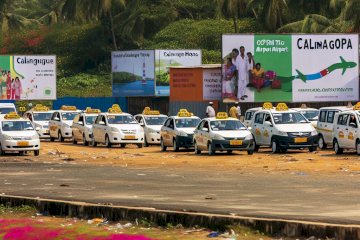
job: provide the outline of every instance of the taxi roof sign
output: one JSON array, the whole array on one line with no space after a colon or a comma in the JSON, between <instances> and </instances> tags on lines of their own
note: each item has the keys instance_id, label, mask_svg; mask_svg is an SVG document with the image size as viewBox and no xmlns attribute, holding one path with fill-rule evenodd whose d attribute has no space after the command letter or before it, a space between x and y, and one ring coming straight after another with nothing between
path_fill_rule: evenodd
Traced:
<instances>
[{"instance_id":1,"label":"taxi roof sign","mask_svg":"<svg viewBox=\"0 0 360 240\"><path fill-rule=\"evenodd\" d=\"M180 109L180 111L178 113L178 117L191 117L192 116L190 112L189 112L185 109Z\"/></svg>"},{"instance_id":2,"label":"taxi roof sign","mask_svg":"<svg viewBox=\"0 0 360 240\"><path fill-rule=\"evenodd\" d=\"M217 119L228 119L228 116L226 112L218 112L216 118Z\"/></svg>"},{"instance_id":3,"label":"taxi roof sign","mask_svg":"<svg viewBox=\"0 0 360 240\"><path fill-rule=\"evenodd\" d=\"M35 108L34 107L34 111L50 111L50 109L48 107L44 106L40 105L42 104L37 104Z\"/></svg>"},{"instance_id":4,"label":"taxi roof sign","mask_svg":"<svg viewBox=\"0 0 360 240\"><path fill-rule=\"evenodd\" d=\"M142 114L147 115L160 115L160 112L156 110L150 110L150 107L145 107L145 109L144 109Z\"/></svg>"},{"instance_id":5,"label":"taxi roof sign","mask_svg":"<svg viewBox=\"0 0 360 240\"><path fill-rule=\"evenodd\" d=\"M353 110L360 110L360 102L357 103L357 104L353 106Z\"/></svg>"},{"instance_id":6,"label":"taxi roof sign","mask_svg":"<svg viewBox=\"0 0 360 240\"><path fill-rule=\"evenodd\" d=\"M5 115L4 119L20 119L20 116L15 112L10 112L10 113Z\"/></svg>"},{"instance_id":7,"label":"taxi roof sign","mask_svg":"<svg viewBox=\"0 0 360 240\"><path fill-rule=\"evenodd\" d=\"M289 110L288 106L284 103L279 103L276 108L276 111L288 111Z\"/></svg>"},{"instance_id":8,"label":"taxi roof sign","mask_svg":"<svg viewBox=\"0 0 360 240\"><path fill-rule=\"evenodd\" d=\"M87 107L86 109L86 113L88 114L93 113L101 113L101 110L97 109L91 109L91 107Z\"/></svg>"},{"instance_id":9,"label":"taxi roof sign","mask_svg":"<svg viewBox=\"0 0 360 240\"><path fill-rule=\"evenodd\" d=\"M114 104L111 106L113 107L108 109L108 113L114 113L121 114L122 112L122 111L119 105L118 104Z\"/></svg>"},{"instance_id":10,"label":"taxi roof sign","mask_svg":"<svg viewBox=\"0 0 360 240\"><path fill-rule=\"evenodd\" d=\"M272 103L268 102L266 102L263 104L263 108L261 109L273 109L273 107Z\"/></svg>"},{"instance_id":11,"label":"taxi roof sign","mask_svg":"<svg viewBox=\"0 0 360 240\"><path fill-rule=\"evenodd\" d=\"M65 106L64 104L61 108L61 110L66 111L75 111L78 109L74 106Z\"/></svg>"}]
</instances>

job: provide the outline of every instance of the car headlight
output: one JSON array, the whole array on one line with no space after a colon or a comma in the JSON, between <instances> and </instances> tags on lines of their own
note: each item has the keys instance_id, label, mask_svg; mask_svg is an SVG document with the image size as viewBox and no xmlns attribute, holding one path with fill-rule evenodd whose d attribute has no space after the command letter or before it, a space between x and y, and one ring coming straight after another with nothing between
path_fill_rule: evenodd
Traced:
<instances>
[{"instance_id":1,"label":"car headlight","mask_svg":"<svg viewBox=\"0 0 360 240\"><path fill-rule=\"evenodd\" d=\"M42 125L35 123L35 127L38 128L42 129L44 127Z\"/></svg>"},{"instance_id":2,"label":"car headlight","mask_svg":"<svg viewBox=\"0 0 360 240\"><path fill-rule=\"evenodd\" d=\"M120 130L119 129L115 127L111 127L111 132L120 132Z\"/></svg>"},{"instance_id":3,"label":"car headlight","mask_svg":"<svg viewBox=\"0 0 360 240\"><path fill-rule=\"evenodd\" d=\"M218 134L215 134L213 139L216 140L225 140L225 138Z\"/></svg>"},{"instance_id":4,"label":"car headlight","mask_svg":"<svg viewBox=\"0 0 360 240\"><path fill-rule=\"evenodd\" d=\"M187 136L189 135L183 131L179 131L178 136L188 137Z\"/></svg>"},{"instance_id":5,"label":"car headlight","mask_svg":"<svg viewBox=\"0 0 360 240\"><path fill-rule=\"evenodd\" d=\"M10 136L4 134L3 137L4 140L12 140L14 139Z\"/></svg>"},{"instance_id":6,"label":"car headlight","mask_svg":"<svg viewBox=\"0 0 360 240\"><path fill-rule=\"evenodd\" d=\"M312 136L314 136L318 134L316 130L313 130L311 133Z\"/></svg>"},{"instance_id":7,"label":"car headlight","mask_svg":"<svg viewBox=\"0 0 360 240\"><path fill-rule=\"evenodd\" d=\"M39 139L39 135L37 134L33 135L31 138L32 140L36 140Z\"/></svg>"},{"instance_id":8,"label":"car headlight","mask_svg":"<svg viewBox=\"0 0 360 240\"><path fill-rule=\"evenodd\" d=\"M65 128L69 128L71 127L67 124L63 123L63 127Z\"/></svg>"},{"instance_id":9,"label":"car headlight","mask_svg":"<svg viewBox=\"0 0 360 240\"><path fill-rule=\"evenodd\" d=\"M245 139L245 140L249 140L253 139L252 134L250 134L246 136Z\"/></svg>"},{"instance_id":10,"label":"car headlight","mask_svg":"<svg viewBox=\"0 0 360 240\"><path fill-rule=\"evenodd\" d=\"M148 130L148 133L156 133L156 131L154 129L150 128L146 129Z\"/></svg>"},{"instance_id":11,"label":"car headlight","mask_svg":"<svg viewBox=\"0 0 360 240\"><path fill-rule=\"evenodd\" d=\"M288 136L287 132L281 131L279 131L278 134L280 136Z\"/></svg>"}]
</instances>

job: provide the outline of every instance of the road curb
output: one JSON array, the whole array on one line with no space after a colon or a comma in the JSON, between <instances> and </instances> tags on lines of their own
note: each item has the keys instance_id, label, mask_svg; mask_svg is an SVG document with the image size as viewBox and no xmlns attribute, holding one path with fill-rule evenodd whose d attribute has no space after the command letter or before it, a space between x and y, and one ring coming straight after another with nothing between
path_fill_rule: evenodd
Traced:
<instances>
[{"instance_id":1,"label":"road curb","mask_svg":"<svg viewBox=\"0 0 360 240\"><path fill-rule=\"evenodd\" d=\"M268 235L287 237L307 237L314 236L317 238L327 238L325 237L340 239L360 239L360 225L341 225L316 222L296 221L277 219L256 218L192 212L170 211L151 208L133 207L93 204L82 202L63 201L51 199L45 199L5 195L0 195L0 204L7 206L16 206L27 205L35 208L40 212L46 212L51 215L74 217L82 219L105 218L111 221L118 221L122 220L135 222L136 219L141 220L145 218L150 222L156 223L161 226L171 223L173 225L181 224L188 228L196 225L207 228L216 230L224 230L227 225L232 225L239 224L253 228Z\"/></svg>"}]
</instances>

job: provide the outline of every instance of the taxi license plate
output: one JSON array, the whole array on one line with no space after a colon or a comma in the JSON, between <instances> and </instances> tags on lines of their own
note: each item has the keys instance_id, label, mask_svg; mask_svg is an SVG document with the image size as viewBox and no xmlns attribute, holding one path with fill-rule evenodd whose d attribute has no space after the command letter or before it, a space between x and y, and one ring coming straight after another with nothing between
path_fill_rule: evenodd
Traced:
<instances>
[{"instance_id":1,"label":"taxi license plate","mask_svg":"<svg viewBox=\"0 0 360 240\"><path fill-rule=\"evenodd\" d=\"M307 142L307 138L295 138L295 143L302 143Z\"/></svg>"},{"instance_id":2,"label":"taxi license plate","mask_svg":"<svg viewBox=\"0 0 360 240\"><path fill-rule=\"evenodd\" d=\"M230 145L242 145L242 141L231 140L230 143Z\"/></svg>"},{"instance_id":3,"label":"taxi license plate","mask_svg":"<svg viewBox=\"0 0 360 240\"><path fill-rule=\"evenodd\" d=\"M135 136L133 135L129 136L125 136L125 139L135 139Z\"/></svg>"},{"instance_id":4,"label":"taxi license plate","mask_svg":"<svg viewBox=\"0 0 360 240\"><path fill-rule=\"evenodd\" d=\"M18 141L17 146L28 146L29 144L29 142L19 142Z\"/></svg>"},{"instance_id":5,"label":"taxi license plate","mask_svg":"<svg viewBox=\"0 0 360 240\"><path fill-rule=\"evenodd\" d=\"M49 130L46 130L46 133L49 133Z\"/></svg>"}]
</instances>

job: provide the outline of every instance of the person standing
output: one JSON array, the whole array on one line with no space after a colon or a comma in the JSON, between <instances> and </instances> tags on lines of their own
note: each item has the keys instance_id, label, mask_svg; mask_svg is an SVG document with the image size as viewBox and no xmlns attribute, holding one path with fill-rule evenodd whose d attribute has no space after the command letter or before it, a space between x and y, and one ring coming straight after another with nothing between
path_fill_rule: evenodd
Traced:
<instances>
[{"instance_id":1,"label":"person standing","mask_svg":"<svg viewBox=\"0 0 360 240\"><path fill-rule=\"evenodd\" d=\"M248 59L247 55L244 54L245 50L245 49L242 45L240 48L240 54L237 59L238 73L238 94L237 98L240 100L245 100L246 97L248 97L245 93L246 90L247 80L245 80L249 78L248 65Z\"/></svg>"},{"instance_id":2,"label":"person standing","mask_svg":"<svg viewBox=\"0 0 360 240\"><path fill-rule=\"evenodd\" d=\"M251 52L249 52L247 53L248 59L248 64L249 78L246 80L248 81L247 84L251 82L249 81L251 78L252 74L252 70L255 69L255 61L253 57Z\"/></svg>"},{"instance_id":3,"label":"person standing","mask_svg":"<svg viewBox=\"0 0 360 240\"><path fill-rule=\"evenodd\" d=\"M232 58L227 58L227 63L228 64L224 65L224 69L223 74L224 72L223 79L223 90L222 88L223 94L223 98L229 98L231 99L235 97L235 83L236 75L235 77L236 68L237 67L232 64Z\"/></svg>"},{"instance_id":4,"label":"person standing","mask_svg":"<svg viewBox=\"0 0 360 240\"><path fill-rule=\"evenodd\" d=\"M13 99L19 100L20 98L21 93L23 92L21 83L18 76L15 79L14 86L14 90L15 88L14 92L15 98Z\"/></svg>"},{"instance_id":5,"label":"person standing","mask_svg":"<svg viewBox=\"0 0 360 240\"><path fill-rule=\"evenodd\" d=\"M213 107L211 106L213 106L213 102L209 102L209 106L207 106L206 111L206 116L209 117L215 117L215 111Z\"/></svg>"},{"instance_id":6,"label":"person standing","mask_svg":"<svg viewBox=\"0 0 360 240\"><path fill-rule=\"evenodd\" d=\"M235 85L234 95L236 95L238 91L237 88L238 90L237 82L238 84L238 71L237 58L238 60L239 50L235 48L232 51L232 63L235 67L235 71L233 72L231 76L233 78L234 76L234 87Z\"/></svg>"},{"instance_id":7,"label":"person standing","mask_svg":"<svg viewBox=\"0 0 360 240\"><path fill-rule=\"evenodd\" d=\"M12 90L11 74L10 70L9 72L8 70L7 79L6 85L7 95L7 99L10 100L11 100Z\"/></svg>"},{"instance_id":8,"label":"person standing","mask_svg":"<svg viewBox=\"0 0 360 240\"><path fill-rule=\"evenodd\" d=\"M241 115L241 111L240 104L241 103L237 102L234 104L237 105L236 110L236 115L239 120L240 120Z\"/></svg>"},{"instance_id":9,"label":"person standing","mask_svg":"<svg viewBox=\"0 0 360 240\"><path fill-rule=\"evenodd\" d=\"M6 98L6 88L7 76L7 72L5 69L2 74L1 81L1 99L5 100Z\"/></svg>"},{"instance_id":10,"label":"person standing","mask_svg":"<svg viewBox=\"0 0 360 240\"><path fill-rule=\"evenodd\" d=\"M236 107L238 103L239 102L235 102L233 106L233 107L230 108L229 113L230 117L235 118L237 118L237 111Z\"/></svg>"}]
</instances>

